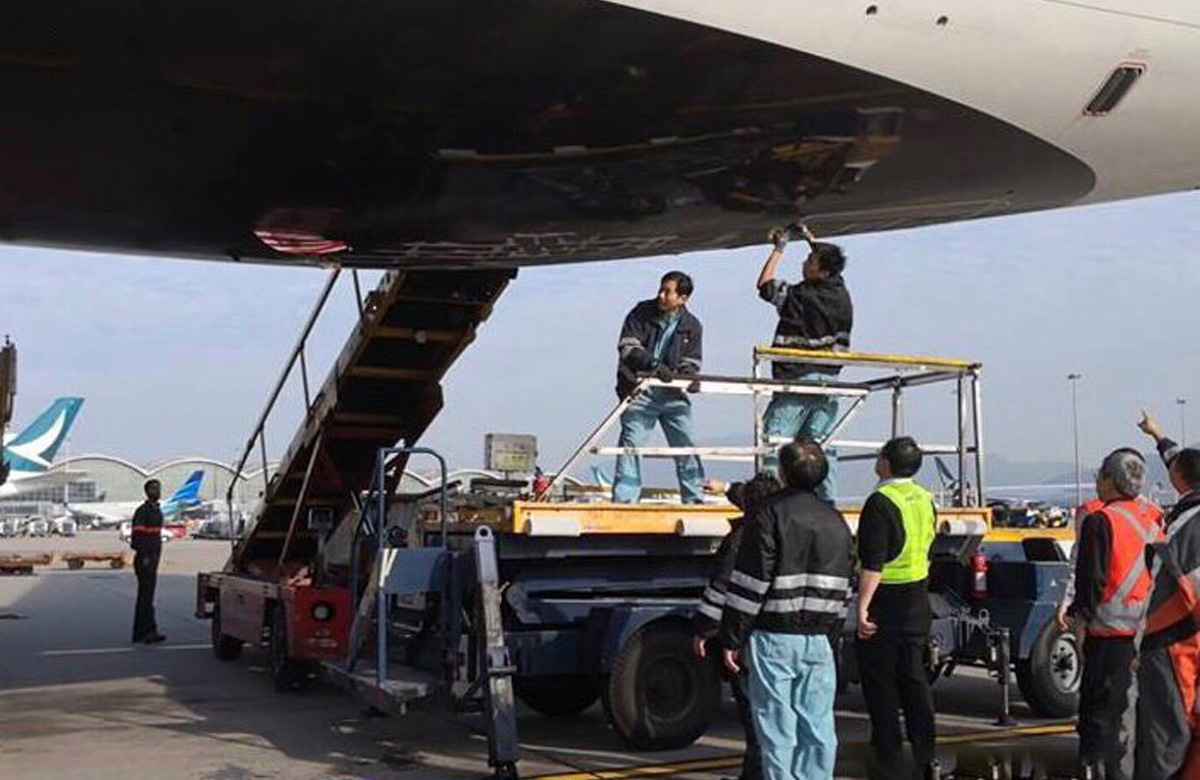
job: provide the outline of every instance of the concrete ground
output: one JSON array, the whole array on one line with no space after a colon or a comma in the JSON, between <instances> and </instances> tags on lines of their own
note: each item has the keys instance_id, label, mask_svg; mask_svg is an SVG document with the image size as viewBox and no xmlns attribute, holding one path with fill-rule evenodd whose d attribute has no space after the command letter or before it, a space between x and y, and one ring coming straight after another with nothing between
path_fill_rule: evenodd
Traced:
<instances>
[{"instance_id":1,"label":"concrete ground","mask_svg":"<svg viewBox=\"0 0 1200 780\"><path fill-rule=\"evenodd\" d=\"M352 697L323 683L296 695L275 693L267 679L265 654L248 650L236 664L216 661L209 648L208 623L193 618L195 572L220 568L230 547L227 542L183 540L166 544L159 580L158 622L169 641L153 648L128 644L136 583L131 571L93 567L70 572L59 562L30 576L0 577L0 779L9 780L148 777L157 780L416 780L486 776L486 744L480 721L433 710L395 719L370 717ZM521 711L522 776L554 775L564 780L628 780L638 777L683 776L707 780L736 775L743 742L731 701L705 738L686 750L649 754L630 751L607 725L599 706L575 718L552 719ZM969 670L935 686L943 764L959 778L1067 778L1076 742L1068 728L1034 720L1018 697L1013 713L1025 730L1016 734L993 727L998 690L994 682ZM860 696L854 690L838 700L839 777L864 778L866 715ZM114 532L84 532L74 539L0 539L0 553L123 550Z\"/></svg>"}]
</instances>

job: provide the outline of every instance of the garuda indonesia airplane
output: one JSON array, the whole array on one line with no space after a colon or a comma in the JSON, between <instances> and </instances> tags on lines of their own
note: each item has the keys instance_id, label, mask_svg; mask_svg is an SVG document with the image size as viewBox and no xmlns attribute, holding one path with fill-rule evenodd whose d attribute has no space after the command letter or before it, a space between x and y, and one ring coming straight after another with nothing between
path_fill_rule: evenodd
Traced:
<instances>
[{"instance_id":1,"label":"garuda indonesia airplane","mask_svg":"<svg viewBox=\"0 0 1200 780\"><path fill-rule=\"evenodd\" d=\"M2 5L0 22L0 241L239 261L301 263L324 260L368 266L510 266L662 254L762 243L767 227L804 215L818 234L832 235L906 227L1182 190L1200 186L1200 101L1200 5L1162 0L756 0L287 0L127 3L46 0Z\"/></svg>"}]
</instances>

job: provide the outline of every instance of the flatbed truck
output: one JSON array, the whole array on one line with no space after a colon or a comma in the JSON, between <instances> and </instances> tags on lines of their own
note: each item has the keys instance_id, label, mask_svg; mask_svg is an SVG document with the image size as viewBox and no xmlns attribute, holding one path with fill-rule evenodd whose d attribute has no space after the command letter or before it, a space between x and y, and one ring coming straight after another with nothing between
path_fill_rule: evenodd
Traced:
<instances>
[{"instance_id":1,"label":"flatbed truck","mask_svg":"<svg viewBox=\"0 0 1200 780\"><path fill-rule=\"evenodd\" d=\"M691 620L734 508L727 505L618 505L564 500L558 486L581 456L614 454L597 444L623 411L619 404L546 486L519 482L451 490L439 455L414 445L441 405L440 378L470 340L509 278L496 272L410 271L389 274L365 300L356 289L360 319L323 386L311 393L305 357L306 340L338 277L333 273L242 456L258 451L266 465L265 424L293 369L303 378L305 418L275 473L264 481L262 500L223 570L198 577L196 615L211 620L212 649L221 660L234 660L246 645L268 648L273 681L280 690L300 689L320 674L359 693L378 710L400 714L417 703L482 714L488 733L489 762L498 777L516 777L518 754L514 697L549 715L580 711L600 699L612 725L631 745L647 750L686 746L706 729L720 695L720 672L691 656ZM988 509L972 505L966 478L968 458L975 460L975 496L984 496L978 365L958 360L757 349L752 379L705 377L665 382L645 377L640 389L658 386L752 397L757 407L774 392L828 393L850 399L830 438L848 423L871 393L892 393L893 435L898 431L904 391L944 381L957 382L958 444L926 448L958 456L960 481L954 505L939 510L945 528L934 563L935 632L928 659L931 677L950 673L957 664L982 664L995 670L1005 692L1013 663L1033 705L1056 715L1054 663L1078 663L1055 655L1068 640L1046 632L1067 564L1053 540L988 538ZM887 374L858 382L786 383L760 377L761 365L773 360L827 361L885 370ZM434 457L444 477L433 489L410 495L399 491L405 467L416 457ZM757 424L752 447L690 448L704 458L755 462L773 446ZM637 454L660 458L686 453L679 448L642 448ZM843 642L844 681L854 680L853 654ZM844 449L856 446L872 453L879 443L832 441ZM977 561L987 560L987 591L981 591Z\"/></svg>"}]
</instances>

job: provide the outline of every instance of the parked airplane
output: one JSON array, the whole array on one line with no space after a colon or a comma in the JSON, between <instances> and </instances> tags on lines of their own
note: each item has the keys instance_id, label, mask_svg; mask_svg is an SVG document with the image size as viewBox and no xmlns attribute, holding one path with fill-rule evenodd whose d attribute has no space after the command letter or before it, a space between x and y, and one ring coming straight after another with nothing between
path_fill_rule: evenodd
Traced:
<instances>
[{"instance_id":1,"label":"parked airplane","mask_svg":"<svg viewBox=\"0 0 1200 780\"><path fill-rule=\"evenodd\" d=\"M57 453L67 436L84 401L81 397L63 397L55 400L46 411L20 432L5 436L3 451L4 462L10 469L7 481L0 488L0 498L14 497L33 490L63 484L68 475L51 472L50 467Z\"/></svg>"},{"instance_id":2,"label":"parked airplane","mask_svg":"<svg viewBox=\"0 0 1200 780\"><path fill-rule=\"evenodd\" d=\"M181 0L169 4L25 3L0 30L0 91L22 109L0 115L0 239L23 243L252 262L319 263L332 259L363 266L514 266L665 254L763 243L768 227L804 213L819 236L882 230L1193 189L1200 183L1196 137L1200 103L1189 98L1200 75L1200 4L1150 0L1013 0L1003 3L679 0L563 0L307 3L298 17L292 3Z\"/></svg>"},{"instance_id":3,"label":"parked airplane","mask_svg":"<svg viewBox=\"0 0 1200 780\"><path fill-rule=\"evenodd\" d=\"M141 501L124 501L120 502L89 502L69 505L67 509L77 520L89 522L93 527L116 527L132 518ZM166 524L177 518L183 510L199 507L203 502L199 494L205 474L204 470L194 470L170 497L159 503Z\"/></svg>"}]
</instances>

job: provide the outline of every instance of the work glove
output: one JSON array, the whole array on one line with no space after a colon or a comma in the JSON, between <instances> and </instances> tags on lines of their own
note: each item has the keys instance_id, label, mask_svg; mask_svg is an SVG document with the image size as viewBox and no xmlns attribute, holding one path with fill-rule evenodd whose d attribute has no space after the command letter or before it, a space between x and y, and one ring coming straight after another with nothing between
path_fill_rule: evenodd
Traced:
<instances>
[{"instance_id":1,"label":"work glove","mask_svg":"<svg viewBox=\"0 0 1200 780\"><path fill-rule=\"evenodd\" d=\"M790 236L790 231L786 228L777 227L772 229L769 235L769 240L773 243L775 251L783 252L787 246Z\"/></svg>"},{"instance_id":2,"label":"work glove","mask_svg":"<svg viewBox=\"0 0 1200 780\"><path fill-rule=\"evenodd\" d=\"M668 382L674 380L675 376L673 371L664 363L657 363L653 369L653 376L661 381Z\"/></svg>"}]
</instances>

